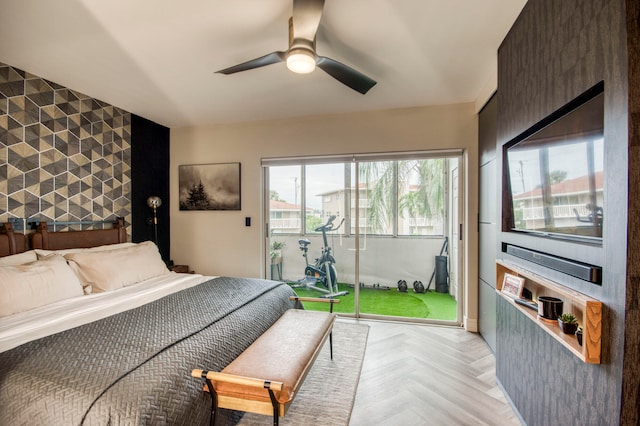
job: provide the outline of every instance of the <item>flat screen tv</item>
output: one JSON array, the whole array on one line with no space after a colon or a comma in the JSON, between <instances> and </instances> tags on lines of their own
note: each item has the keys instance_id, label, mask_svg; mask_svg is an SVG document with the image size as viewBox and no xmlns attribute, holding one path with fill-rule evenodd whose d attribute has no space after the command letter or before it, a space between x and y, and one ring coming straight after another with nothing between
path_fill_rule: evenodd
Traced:
<instances>
[{"instance_id":1,"label":"flat screen tv","mask_svg":"<svg viewBox=\"0 0 640 426\"><path fill-rule=\"evenodd\" d=\"M505 159L507 183L505 206L508 210L507 221L509 227L508 231L528 233L541 236L601 244L603 233L603 217L606 211L604 203L604 84L600 83L505 145Z\"/></svg>"}]
</instances>

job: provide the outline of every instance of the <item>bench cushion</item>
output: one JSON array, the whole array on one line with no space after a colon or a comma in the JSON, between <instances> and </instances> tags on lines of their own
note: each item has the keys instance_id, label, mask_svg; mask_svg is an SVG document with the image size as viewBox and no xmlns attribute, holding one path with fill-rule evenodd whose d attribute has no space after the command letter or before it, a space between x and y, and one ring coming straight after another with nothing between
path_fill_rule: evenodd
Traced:
<instances>
[{"instance_id":1,"label":"bench cushion","mask_svg":"<svg viewBox=\"0 0 640 426\"><path fill-rule=\"evenodd\" d=\"M291 401L306 375L322 346L323 342L330 332L336 315L325 312L298 310L290 309L248 348L221 372L224 373L247 377L280 382L284 384L282 392L274 392L279 403L285 404ZM214 387L218 395L258 401L270 402L267 390L230 383L213 381Z\"/></svg>"}]
</instances>

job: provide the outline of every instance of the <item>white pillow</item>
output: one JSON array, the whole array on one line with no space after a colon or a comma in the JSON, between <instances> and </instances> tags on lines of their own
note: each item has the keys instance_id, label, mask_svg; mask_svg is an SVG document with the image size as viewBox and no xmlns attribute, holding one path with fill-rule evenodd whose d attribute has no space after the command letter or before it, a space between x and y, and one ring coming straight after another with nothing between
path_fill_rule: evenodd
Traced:
<instances>
[{"instance_id":1,"label":"white pillow","mask_svg":"<svg viewBox=\"0 0 640 426\"><path fill-rule=\"evenodd\" d=\"M19 265L31 262L38 260L35 250L30 250L25 252L17 254L7 256L3 257L0 257L0 266L6 266Z\"/></svg>"},{"instance_id":2,"label":"white pillow","mask_svg":"<svg viewBox=\"0 0 640 426\"><path fill-rule=\"evenodd\" d=\"M88 248L75 248L55 250L35 249L35 253L37 254L38 258L42 258L52 254L59 254L63 256L70 253L88 252L86 251L95 252L113 250L121 248L128 247L136 245L136 243L128 242L120 243L99 246Z\"/></svg>"},{"instance_id":3,"label":"white pillow","mask_svg":"<svg viewBox=\"0 0 640 426\"><path fill-rule=\"evenodd\" d=\"M59 255L53 255L43 259L22 265L0 266L0 316L10 315L69 298L83 295L82 285L63 257Z\"/></svg>"},{"instance_id":4,"label":"white pillow","mask_svg":"<svg viewBox=\"0 0 640 426\"><path fill-rule=\"evenodd\" d=\"M84 286L91 286L93 293L109 291L135 284L141 281L161 275L170 273L162 259L156 245L151 240L131 246L113 250L99 251L86 251L74 253L69 253L64 256Z\"/></svg>"}]
</instances>

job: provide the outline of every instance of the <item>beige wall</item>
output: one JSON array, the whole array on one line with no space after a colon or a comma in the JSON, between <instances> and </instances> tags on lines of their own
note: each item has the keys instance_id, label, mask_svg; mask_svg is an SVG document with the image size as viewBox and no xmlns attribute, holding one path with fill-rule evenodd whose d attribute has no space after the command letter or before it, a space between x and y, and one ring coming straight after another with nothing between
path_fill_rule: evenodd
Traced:
<instances>
[{"instance_id":1,"label":"beige wall","mask_svg":"<svg viewBox=\"0 0 640 426\"><path fill-rule=\"evenodd\" d=\"M205 127L171 129L171 168L170 172L171 218L171 255L174 262L189 264L196 272L211 275L262 277L265 269L262 251L264 230L263 224L261 158L276 157L461 148L465 149L465 161L468 171L466 182L466 226L464 236L468 237L465 248L465 282L473 283L465 294L465 319L469 329L475 331L477 326L477 184L478 168L477 119L474 103L379 111ZM202 164L219 162L240 162L242 171L242 211L236 212L182 212L178 210L178 166L184 164ZM251 217L252 227L245 227L245 217Z\"/></svg>"}]
</instances>

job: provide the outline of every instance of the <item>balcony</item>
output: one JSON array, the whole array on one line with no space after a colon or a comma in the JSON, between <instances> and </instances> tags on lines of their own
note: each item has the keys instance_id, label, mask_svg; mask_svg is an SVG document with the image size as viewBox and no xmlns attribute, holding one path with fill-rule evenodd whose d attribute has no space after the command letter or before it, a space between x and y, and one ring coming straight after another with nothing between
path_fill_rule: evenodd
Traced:
<instances>
[{"instance_id":1,"label":"balcony","mask_svg":"<svg viewBox=\"0 0 640 426\"><path fill-rule=\"evenodd\" d=\"M359 241L360 247L359 260L360 268L358 276L362 295L367 295L359 304L361 312L372 314L418 318L440 321L455 321L457 317L457 273L453 270L445 292L437 292L435 278L436 256L440 255L443 248L444 238L407 236L391 237L387 236L362 236ZM337 278L341 290L349 291L349 295L340 297L342 302L336 308L341 312L354 313L354 286L356 282L355 237L336 234L327 234L328 242L336 261L335 265ZM283 234L272 235L270 242L283 243L281 257L276 267L270 264L270 278L284 281L293 284L305 281L305 260L299 247L298 241L302 236L298 234ZM308 234L303 237L311 242L308 247L308 260L311 264L321 253L323 243L321 234ZM429 291L421 294L414 292L413 285L415 281L420 281L426 289L431 280ZM303 288L295 290L302 296L320 296L320 292L310 292ZM399 292L397 287L400 280L405 280L410 290L404 293Z\"/></svg>"}]
</instances>

